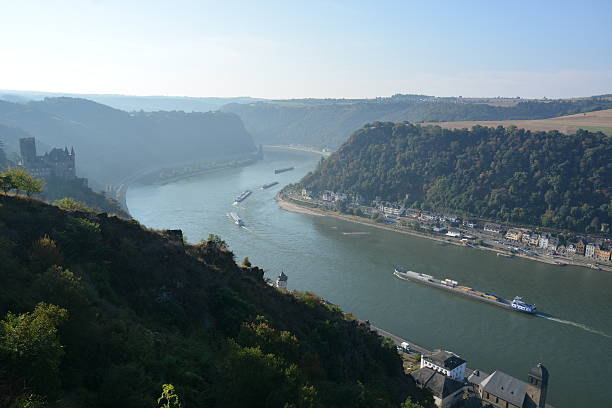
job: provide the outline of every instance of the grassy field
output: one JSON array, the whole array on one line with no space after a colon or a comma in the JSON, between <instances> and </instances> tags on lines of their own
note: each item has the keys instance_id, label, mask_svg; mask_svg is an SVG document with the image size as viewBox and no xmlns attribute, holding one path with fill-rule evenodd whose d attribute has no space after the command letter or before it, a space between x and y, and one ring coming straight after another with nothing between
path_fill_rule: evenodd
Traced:
<instances>
[{"instance_id":1,"label":"grassy field","mask_svg":"<svg viewBox=\"0 0 612 408\"><path fill-rule=\"evenodd\" d=\"M558 130L564 133L573 133L578 129L583 129L591 131L600 131L612 135L612 109L609 109L581 114L571 115L547 119L535 120L514 120L492 121L464 121L450 122L428 123L446 128L470 128L476 125L495 127L500 125L506 127L512 125L534 131L541 131Z\"/></svg>"}]
</instances>

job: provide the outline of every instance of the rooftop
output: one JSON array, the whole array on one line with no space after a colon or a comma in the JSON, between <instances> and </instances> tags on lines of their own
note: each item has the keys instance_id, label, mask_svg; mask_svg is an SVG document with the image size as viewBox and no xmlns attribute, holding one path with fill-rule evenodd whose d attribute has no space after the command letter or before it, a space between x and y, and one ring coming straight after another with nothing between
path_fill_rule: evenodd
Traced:
<instances>
[{"instance_id":1,"label":"rooftop","mask_svg":"<svg viewBox=\"0 0 612 408\"><path fill-rule=\"evenodd\" d=\"M437 350L431 354L424 356L424 359L430 361L435 364L441 367L451 370L465 363L465 361L451 352L441 350Z\"/></svg>"},{"instance_id":2,"label":"rooftop","mask_svg":"<svg viewBox=\"0 0 612 408\"><path fill-rule=\"evenodd\" d=\"M416 384L420 387L429 389L435 396L443 399L453 394L463 388L464 384L462 382L455 380L429 368L422 368L409 374L415 379Z\"/></svg>"},{"instance_id":3,"label":"rooftop","mask_svg":"<svg viewBox=\"0 0 612 408\"><path fill-rule=\"evenodd\" d=\"M527 389L527 385L526 383L500 371L496 371L483 380L480 384L483 390L512 404L521 407L524 401Z\"/></svg>"}]
</instances>

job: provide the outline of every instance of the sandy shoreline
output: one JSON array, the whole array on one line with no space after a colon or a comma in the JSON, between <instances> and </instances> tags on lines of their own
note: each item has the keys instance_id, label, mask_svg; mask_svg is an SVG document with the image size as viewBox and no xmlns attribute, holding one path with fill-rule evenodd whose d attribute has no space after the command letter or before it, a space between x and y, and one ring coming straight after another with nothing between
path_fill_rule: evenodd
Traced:
<instances>
[{"instance_id":1,"label":"sandy shoreline","mask_svg":"<svg viewBox=\"0 0 612 408\"><path fill-rule=\"evenodd\" d=\"M277 195L275 198L280 208L287 211L317 216L326 216L344 220L363 225L377 228L413 236L457 246L464 247L468 247L461 242L409 230L401 229L387 225L383 225L375 222L366 220L360 217L333 213L324 210L313 208L308 208L286 200ZM495 248L479 246L471 249L481 250L485 250L497 253L511 255L514 257L521 258L553 265L560 266L553 260L521 254L515 254ZM585 264L574 262L565 259L563 261L570 265L588 268ZM612 268L604 266L600 266L603 271L612 272Z\"/></svg>"},{"instance_id":2,"label":"sandy shoreline","mask_svg":"<svg viewBox=\"0 0 612 408\"><path fill-rule=\"evenodd\" d=\"M284 145L263 145L263 147L268 148L288 150L293 150L319 154L325 157L329 156L332 153L330 152L318 150L314 148L298 146Z\"/></svg>"}]
</instances>

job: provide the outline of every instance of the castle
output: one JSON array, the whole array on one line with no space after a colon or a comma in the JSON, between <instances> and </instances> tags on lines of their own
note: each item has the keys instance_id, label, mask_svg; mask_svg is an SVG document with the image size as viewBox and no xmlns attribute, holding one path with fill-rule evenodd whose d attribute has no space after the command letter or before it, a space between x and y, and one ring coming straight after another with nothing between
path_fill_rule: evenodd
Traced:
<instances>
[{"instance_id":1,"label":"castle","mask_svg":"<svg viewBox=\"0 0 612 408\"><path fill-rule=\"evenodd\" d=\"M53 177L65 180L77 180L75 162L75 153L73 147L70 152L66 149L55 148L41 156L37 156L35 137L20 138L20 146L22 166L33 175L40 178L46 179ZM79 179L85 183L87 179Z\"/></svg>"}]
</instances>

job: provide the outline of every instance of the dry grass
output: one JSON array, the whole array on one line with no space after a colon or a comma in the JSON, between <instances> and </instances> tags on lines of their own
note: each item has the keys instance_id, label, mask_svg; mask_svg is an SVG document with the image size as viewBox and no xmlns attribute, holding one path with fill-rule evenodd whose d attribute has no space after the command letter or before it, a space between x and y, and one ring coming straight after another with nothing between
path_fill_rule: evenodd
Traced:
<instances>
[{"instance_id":1,"label":"dry grass","mask_svg":"<svg viewBox=\"0 0 612 408\"><path fill-rule=\"evenodd\" d=\"M579 129L584 129L592 131L601 131L612 136L612 109L609 109L581 114L571 115L547 119L535 120L513 120L491 121L467 121L428 123L450 129L457 128L470 128L476 125L495 127L500 125L506 127L512 125L534 131L541 131L558 130L564 133L573 133Z\"/></svg>"}]
</instances>

